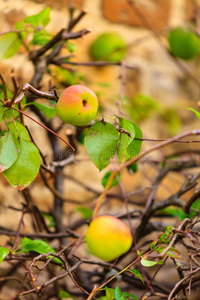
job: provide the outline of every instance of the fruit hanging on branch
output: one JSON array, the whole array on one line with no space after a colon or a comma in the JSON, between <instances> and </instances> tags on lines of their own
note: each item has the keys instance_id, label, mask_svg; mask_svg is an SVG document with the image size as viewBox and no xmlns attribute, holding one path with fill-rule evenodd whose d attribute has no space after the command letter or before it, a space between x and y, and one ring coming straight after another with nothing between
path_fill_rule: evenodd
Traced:
<instances>
[{"instance_id":1,"label":"fruit hanging on branch","mask_svg":"<svg viewBox=\"0 0 200 300\"><path fill-rule=\"evenodd\" d=\"M105 261L111 261L124 254L129 250L132 244L132 236L130 231L126 224L122 221L116 217L107 215L103 215L93 219L89 226L85 236L86 243L89 249L93 255Z\"/></svg>"},{"instance_id":2,"label":"fruit hanging on branch","mask_svg":"<svg viewBox=\"0 0 200 300\"><path fill-rule=\"evenodd\" d=\"M77 126L82 126L86 125L92 121L95 117L97 113L98 107L98 99L94 92L87 87L82 85L74 85L65 89L60 96L57 103L56 110L59 117L63 122L69 124Z\"/></svg>"}]
</instances>

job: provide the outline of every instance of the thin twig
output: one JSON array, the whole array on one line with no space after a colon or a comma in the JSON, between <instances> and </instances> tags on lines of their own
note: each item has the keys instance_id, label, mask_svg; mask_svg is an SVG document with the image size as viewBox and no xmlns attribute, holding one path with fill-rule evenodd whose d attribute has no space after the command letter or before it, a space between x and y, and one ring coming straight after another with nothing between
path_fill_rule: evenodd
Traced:
<instances>
[{"instance_id":1,"label":"thin twig","mask_svg":"<svg viewBox=\"0 0 200 300\"><path fill-rule=\"evenodd\" d=\"M16 108L13 107L11 108L23 114L27 117L33 121L47 130L56 136L64 142L68 146L74 151L76 150L66 141L60 136L49 128L44 125L31 117L24 112Z\"/></svg>"}]
</instances>

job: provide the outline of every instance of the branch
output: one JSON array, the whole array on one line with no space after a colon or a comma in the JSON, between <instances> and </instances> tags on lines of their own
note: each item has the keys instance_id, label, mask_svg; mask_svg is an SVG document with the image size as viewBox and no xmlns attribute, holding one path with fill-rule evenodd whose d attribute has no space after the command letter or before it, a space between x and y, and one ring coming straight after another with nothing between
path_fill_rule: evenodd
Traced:
<instances>
[{"instance_id":1,"label":"branch","mask_svg":"<svg viewBox=\"0 0 200 300\"><path fill-rule=\"evenodd\" d=\"M4 78L1 72L0 73L0 79L2 82L3 86L4 100L5 101L7 101L9 99L8 96L6 83Z\"/></svg>"},{"instance_id":2,"label":"branch","mask_svg":"<svg viewBox=\"0 0 200 300\"><path fill-rule=\"evenodd\" d=\"M14 104L16 104L20 103L23 99L26 92L28 91L35 95L46 99L51 100L57 101L58 99L57 95L54 92L53 94L48 92L43 92L38 90L29 84L27 83L25 83L22 88L20 93L16 99L14 100Z\"/></svg>"},{"instance_id":3,"label":"branch","mask_svg":"<svg viewBox=\"0 0 200 300\"><path fill-rule=\"evenodd\" d=\"M190 209L193 203L200 198L200 189L196 191L189 199L186 203L185 206L184 211L185 209L185 213L189 214L190 213Z\"/></svg>"},{"instance_id":4,"label":"branch","mask_svg":"<svg viewBox=\"0 0 200 300\"><path fill-rule=\"evenodd\" d=\"M24 112L16 108L13 107L11 108L21 113L33 121L47 130L56 136L60 139L66 144L74 151L76 150L66 141L60 136L49 128L44 125L31 117Z\"/></svg>"}]
</instances>

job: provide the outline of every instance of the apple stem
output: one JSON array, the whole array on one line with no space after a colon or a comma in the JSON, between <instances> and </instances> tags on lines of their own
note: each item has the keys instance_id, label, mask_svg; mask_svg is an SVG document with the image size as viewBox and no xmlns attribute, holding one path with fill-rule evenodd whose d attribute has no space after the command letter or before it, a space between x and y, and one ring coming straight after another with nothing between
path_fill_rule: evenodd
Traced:
<instances>
[{"instance_id":1,"label":"apple stem","mask_svg":"<svg viewBox=\"0 0 200 300\"><path fill-rule=\"evenodd\" d=\"M38 121L34 119L24 112L19 109L12 107L12 109L13 109L24 115L33 121L47 130L56 136L60 139L66 144L74 151L75 151L74 147L72 146L60 136L49 128Z\"/></svg>"},{"instance_id":2,"label":"apple stem","mask_svg":"<svg viewBox=\"0 0 200 300\"><path fill-rule=\"evenodd\" d=\"M96 202L94 211L93 215L93 219L95 219L98 215L100 208L105 198L107 193L110 189L112 185L114 179L118 173L118 171L116 170L112 172L103 191L99 197Z\"/></svg>"}]
</instances>

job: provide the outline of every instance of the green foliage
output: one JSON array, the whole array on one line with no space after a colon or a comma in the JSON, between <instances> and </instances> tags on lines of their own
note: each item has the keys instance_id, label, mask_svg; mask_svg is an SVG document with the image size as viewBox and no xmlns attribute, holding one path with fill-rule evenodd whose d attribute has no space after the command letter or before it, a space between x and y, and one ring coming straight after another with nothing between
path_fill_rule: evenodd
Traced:
<instances>
[{"instance_id":1,"label":"green foliage","mask_svg":"<svg viewBox=\"0 0 200 300\"><path fill-rule=\"evenodd\" d=\"M179 208L171 206L165 208L161 210L156 213L158 215L167 215L178 218L181 222L182 221L186 218L192 219L193 218L197 215L197 211L200 211L200 199L197 199L192 205L190 214L186 214L182 208ZM193 208L194 210L194 211L192 210Z\"/></svg>"},{"instance_id":2,"label":"green foliage","mask_svg":"<svg viewBox=\"0 0 200 300\"><path fill-rule=\"evenodd\" d=\"M26 238L23 238L20 245L18 246L23 249L20 250L20 252L24 253L28 253L30 251L34 251L41 254L45 254L49 252L56 253L55 251L49 244L42 240L36 239L37 240L33 240L29 238L25 237Z\"/></svg>"},{"instance_id":3,"label":"green foliage","mask_svg":"<svg viewBox=\"0 0 200 300\"><path fill-rule=\"evenodd\" d=\"M110 158L114 156L117 150L119 162L120 164L124 158L124 160L128 160L133 157L137 155L140 151L141 147L141 140L135 140L134 138L141 139L142 133L139 127L132 122L120 117L116 117L119 119L119 128L120 135L116 128L111 124L107 122L102 121L97 123L90 127L85 136L85 143L86 149L90 158L100 171L109 165Z\"/></svg>"},{"instance_id":4,"label":"green foliage","mask_svg":"<svg viewBox=\"0 0 200 300\"><path fill-rule=\"evenodd\" d=\"M180 252L181 251L179 251L173 247L172 247L166 252L166 256L169 256L175 259L182 260L182 261L184 260ZM164 246L162 245L158 247L157 246L156 250L159 254L160 253L164 252L167 247L168 246Z\"/></svg>"},{"instance_id":5,"label":"green foliage","mask_svg":"<svg viewBox=\"0 0 200 300\"><path fill-rule=\"evenodd\" d=\"M19 190L21 190L28 186L35 178L37 176L40 166L40 156L39 152L37 148L33 143L29 141L29 135L25 127L21 124L17 122L13 122L8 125L8 132L6 130L0 139L0 169L7 181L13 186Z\"/></svg>"},{"instance_id":6,"label":"green foliage","mask_svg":"<svg viewBox=\"0 0 200 300\"><path fill-rule=\"evenodd\" d=\"M22 44L22 42L20 38L19 34L18 34L14 32L8 32L10 33L6 33L0 36L0 58L3 59L7 59L11 57L17 53Z\"/></svg>"},{"instance_id":7,"label":"green foliage","mask_svg":"<svg viewBox=\"0 0 200 300\"><path fill-rule=\"evenodd\" d=\"M126 149L127 155L127 160L136 156L140 153L142 142L140 139L142 139L142 132L141 130L136 124L132 123L134 127L135 133L135 139L133 139ZM135 171L133 172L137 171L136 167L134 165L132 170ZM138 139L140 140L136 140L136 138Z\"/></svg>"},{"instance_id":8,"label":"green foliage","mask_svg":"<svg viewBox=\"0 0 200 300\"><path fill-rule=\"evenodd\" d=\"M23 20L23 22L31 25L34 26L39 27L37 26L43 25L45 27L49 24L50 20L50 7L46 7L46 8L42 10L42 11L37 14L26 17Z\"/></svg>"},{"instance_id":9,"label":"green foliage","mask_svg":"<svg viewBox=\"0 0 200 300\"><path fill-rule=\"evenodd\" d=\"M28 34L34 32L33 37L29 44L40 45L45 45L49 40L51 36L47 31L43 30L42 26L43 27L46 27L50 21L50 7L47 7L37 14L30 16L26 17L20 22L16 23L16 29L18 32L12 31L14 32L9 32L5 33L0 36L0 58L3 59L7 59L18 53L19 50L22 44L22 40L26 38ZM31 26L27 26L27 24L29 25Z\"/></svg>"},{"instance_id":10,"label":"green foliage","mask_svg":"<svg viewBox=\"0 0 200 300\"><path fill-rule=\"evenodd\" d=\"M181 129L181 124L182 126L181 120L178 114L176 109L169 107L166 108L162 110L164 111L160 112L160 117L166 122L168 129L168 130L171 135L175 135L179 133Z\"/></svg>"},{"instance_id":11,"label":"green foliage","mask_svg":"<svg viewBox=\"0 0 200 300\"><path fill-rule=\"evenodd\" d=\"M153 112L158 111L159 107L159 106L156 100L149 97L143 94L136 94L133 99L134 100L126 99L125 99L128 106L128 110L132 119L137 123L142 121L148 119Z\"/></svg>"},{"instance_id":12,"label":"green foliage","mask_svg":"<svg viewBox=\"0 0 200 300\"><path fill-rule=\"evenodd\" d=\"M59 296L58 294L59 298L76 300L76 298L70 295L68 292L62 290L60 291L59 292Z\"/></svg>"},{"instance_id":13,"label":"green foliage","mask_svg":"<svg viewBox=\"0 0 200 300\"><path fill-rule=\"evenodd\" d=\"M105 187L108 181L111 174L111 172L109 171L107 172L106 172L101 181L103 187ZM118 185L118 181L117 178L114 178L113 182L112 183L111 187L117 186Z\"/></svg>"},{"instance_id":14,"label":"green foliage","mask_svg":"<svg viewBox=\"0 0 200 300\"><path fill-rule=\"evenodd\" d=\"M125 156L126 152L126 151L128 147L133 140L135 136L135 128L133 123L123 118L121 118L119 117L120 135L120 141L118 147L118 156L119 162L120 164Z\"/></svg>"},{"instance_id":15,"label":"green foliage","mask_svg":"<svg viewBox=\"0 0 200 300\"><path fill-rule=\"evenodd\" d=\"M17 122L12 122L8 124L8 128L12 133L16 139L19 139L20 138L24 140L28 141L30 140L28 131L27 130L21 123Z\"/></svg>"},{"instance_id":16,"label":"green foliage","mask_svg":"<svg viewBox=\"0 0 200 300\"><path fill-rule=\"evenodd\" d=\"M131 272L132 273L136 276L144 283L144 281L143 277L139 271L135 269L133 270L128 269L127 271Z\"/></svg>"},{"instance_id":17,"label":"green foliage","mask_svg":"<svg viewBox=\"0 0 200 300\"><path fill-rule=\"evenodd\" d=\"M84 79L83 75L77 71L72 72L66 69L64 69L60 67L55 67L57 68L49 68L49 71L53 77L56 81L57 82L65 86L69 86L73 85L80 84ZM68 61L69 59L67 58L66 60Z\"/></svg>"},{"instance_id":18,"label":"green foliage","mask_svg":"<svg viewBox=\"0 0 200 300\"><path fill-rule=\"evenodd\" d=\"M130 174L136 173L138 170L138 165L136 163L132 164L132 165L127 167L128 170Z\"/></svg>"},{"instance_id":19,"label":"green foliage","mask_svg":"<svg viewBox=\"0 0 200 300\"><path fill-rule=\"evenodd\" d=\"M42 240L37 239L33 240L29 238L26 237L22 239L21 244L17 248L21 250L16 251L22 253L27 253L31 251L38 252L36 253L42 254L46 254L50 252L52 253L56 253L56 251L46 242ZM54 262L61 263L61 261L57 258L55 257L53 260ZM48 259L52 257L53 256L48 256Z\"/></svg>"},{"instance_id":20,"label":"green foliage","mask_svg":"<svg viewBox=\"0 0 200 300\"><path fill-rule=\"evenodd\" d=\"M52 36L52 35L47 32L48 31L42 30L44 31L35 31L33 37L32 42L31 40L31 44L36 45L45 46L43 45L47 44Z\"/></svg>"},{"instance_id":21,"label":"green foliage","mask_svg":"<svg viewBox=\"0 0 200 300\"><path fill-rule=\"evenodd\" d=\"M81 213L83 219L88 219L92 218L93 214L93 210L88 207L87 207L80 206L76 207L76 210Z\"/></svg>"},{"instance_id":22,"label":"green foliage","mask_svg":"<svg viewBox=\"0 0 200 300\"><path fill-rule=\"evenodd\" d=\"M138 298L134 295L129 293L123 292L121 290L119 286L118 285L115 289L106 287L100 290L105 290L106 292L106 296L101 297L98 299L105 300L127 300L131 299L138 300Z\"/></svg>"},{"instance_id":23,"label":"green foliage","mask_svg":"<svg viewBox=\"0 0 200 300\"><path fill-rule=\"evenodd\" d=\"M175 56L184 60L188 60L193 58L200 54L200 39L193 31L186 29L182 27L179 27L174 29L170 32L168 39L171 53Z\"/></svg>"},{"instance_id":24,"label":"green foliage","mask_svg":"<svg viewBox=\"0 0 200 300\"><path fill-rule=\"evenodd\" d=\"M11 185L19 190L23 190L25 188L34 180L37 175L39 171L40 165L40 155L38 150L36 146L31 142L24 140L21 137L19 140L19 154L17 159L12 166L3 172L3 174L6 179Z\"/></svg>"},{"instance_id":25,"label":"green foliage","mask_svg":"<svg viewBox=\"0 0 200 300\"><path fill-rule=\"evenodd\" d=\"M193 111L198 119L200 119L200 113L194 109L193 108L189 108L187 109Z\"/></svg>"},{"instance_id":26,"label":"green foliage","mask_svg":"<svg viewBox=\"0 0 200 300\"><path fill-rule=\"evenodd\" d=\"M141 264L145 267L150 267L155 266L158 262L148 260L144 259L145 258L141 256Z\"/></svg>"},{"instance_id":27,"label":"green foliage","mask_svg":"<svg viewBox=\"0 0 200 300\"><path fill-rule=\"evenodd\" d=\"M106 287L100 290L105 290L106 294L106 300L114 300L115 298L115 290L111 288Z\"/></svg>"},{"instance_id":28,"label":"green foliage","mask_svg":"<svg viewBox=\"0 0 200 300\"><path fill-rule=\"evenodd\" d=\"M30 106L28 105L33 105L37 107L40 111L44 113L47 118L52 118L54 117L56 113L56 109L53 107L49 106L36 102L30 102L26 104L25 103L25 107Z\"/></svg>"},{"instance_id":29,"label":"green foliage","mask_svg":"<svg viewBox=\"0 0 200 300\"><path fill-rule=\"evenodd\" d=\"M76 50L76 45L73 43L69 41L67 41L67 47L69 52L72 53Z\"/></svg>"},{"instance_id":30,"label":"green foliage","mask_svg":"<svg viewBox=\"0 0 200 300\"><path fill-rule=\"evenodd\" d=\"M113 157L117 149L118 140L119 138L117 129L111 124L107 122L102 121L96 123L91 127L89 129L86 134L85 139L85 143L86 149L90 158L92 161L100 171L102 170L109 165L110 158Z\"/></svg>"},{"instance_id":31,"label":"green foliage","mask_svg":"<svg viewBox=\"0 0 200 300\"><path fill-rule=\"evenodd\" d=\"M8 254L9 254L10 250L4 247L0 247L0 263L5 259Z\"/></svg>"},{"instance_id":32,"label":"green foliage","mask_svg":"<svg viewBox=\"0 0 200 300\"><path fill-rule=\"evenodd\" d=\"M2 172L11 167L17 159L18 157L19 146L18 142L12 132L8 131L0 139L0 172Z\"/></svg>"},{"instance_id":33,"label":"green foliage","mask_svg":"<svg viewBox=\"0 0 200 300\"><path fill-rule=\"evenodd\" d=\"M53 216L49 214L45 213L42 213L42 216L47 219L49 223L48 226L50 228L54 227L55 226L55 222Z\"/></svg>"}]
</instances>

